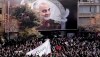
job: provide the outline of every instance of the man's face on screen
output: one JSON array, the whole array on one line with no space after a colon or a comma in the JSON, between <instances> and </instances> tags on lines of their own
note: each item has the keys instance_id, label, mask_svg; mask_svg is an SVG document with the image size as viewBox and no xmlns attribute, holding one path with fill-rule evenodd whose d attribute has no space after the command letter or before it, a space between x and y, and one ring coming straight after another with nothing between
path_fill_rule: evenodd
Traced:
<instances>
[{"instance_id":1,"label":"man's face on screen","mask_svg":"<svg viewBox=\"0 0 100 57\"><path fill-rule=\"evenodd\" d=\"M51 15L50 10L50 9L49 5L45 3L41 3L39 7L39 11L41 16L45 19L47 20L50 19L50 13Z\"/></svg>"}]
</instances>

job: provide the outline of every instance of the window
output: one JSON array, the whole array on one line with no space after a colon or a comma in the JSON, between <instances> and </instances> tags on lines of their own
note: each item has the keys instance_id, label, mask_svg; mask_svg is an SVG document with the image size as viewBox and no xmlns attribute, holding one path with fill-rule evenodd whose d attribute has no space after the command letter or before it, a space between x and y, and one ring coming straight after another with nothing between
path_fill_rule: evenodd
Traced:
<instances>
[{"instance_id":1,"label":"window","mask_svg":"<svg viewBox=\"0 0 100 57\"><path fill-rule=\"evenodd\" d=\"M0 8L0 14L2 14L2 8Z\"/></svg>"},{"instance_id":2,"label":"window","mask_svg":"<svg viewBox=\"0 0 100 57\"><path fill-rule=\"evenodd\" d=\"M96 13L96 6L80 6L79 9L79 13Z\"/></svg>"},{"instance_id":3,"label":"window","mask_svg":"<svg viewBox=\"0 0 100 57\"><path fill-rule=\"evenodd\" d=\"M96 0L78 0L81 2L94 2Z\"/></svg>"},{"instance_id":4,"label":"window","mask_svg":"<svg viewBox=\"0 0 100 57\"><path fill-rule=\"evenodd\" d=\"M83 2L88 2L88 0L83 0Z\"/></svg>"},{"instance_id":5,"label":"window","mask_svg":"<svg viewBox=\"0 0 100 57\"><path fill-rule=\"evenodd\" d=\"M96 13L96 6L90 6L90 12L92 13Z\"/></svg>"}]
</instances>

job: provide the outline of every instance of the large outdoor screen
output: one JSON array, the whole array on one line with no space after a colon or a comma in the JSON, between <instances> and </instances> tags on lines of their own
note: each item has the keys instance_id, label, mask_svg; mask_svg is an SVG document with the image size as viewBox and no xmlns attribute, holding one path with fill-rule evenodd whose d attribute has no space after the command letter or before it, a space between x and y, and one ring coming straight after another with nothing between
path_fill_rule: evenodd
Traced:
<instances>
[{"instance_id":1,"label":"large outdoor screen","mask_svg":"<svg viewBox=\"0 0 100 57\"><path fill-rule=\"evenodd\" d=\"M39 13L41 17L42 21L41 26L40 26L36 29L41 30L73 30L77 29L77 5L78 1L76 0L17 0L15 1L21 4L30 3L30 8L33 10L37 10Z\"/></svg>"},{"instance_id":2,"label":"large outdoor screen","mask_svg":"<svg viewBox=\"0 0 100 57\"><path fill-rule=\"evenodd\" d=\"M77 1L69 0L37 0L33 2L32 6L33 10L34 8L38 8L40 12L40 14L43 18L43 20L42 25L37 29L42 30L70 30L77 29Z\"/></svg>"}]
</instances>

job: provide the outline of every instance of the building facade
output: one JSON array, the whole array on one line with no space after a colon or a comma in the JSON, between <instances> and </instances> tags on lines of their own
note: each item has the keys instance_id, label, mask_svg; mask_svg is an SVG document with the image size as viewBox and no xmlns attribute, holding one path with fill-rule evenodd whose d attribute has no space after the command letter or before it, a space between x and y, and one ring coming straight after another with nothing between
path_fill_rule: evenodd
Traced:
<instances>
[{"instance_id":1,"label":"building facade","mask_svg":"<svg viewBox=\"0 0 100 57\"><path fill-rule=\"evenodd\" d=\"M78 0L78 26L82 26L91 24L91 19L93 19L96 14L100 14L100 0ZM4 18L6 13L8 9L6 7L8 6L6 4L8 3L5 1L11 1L9 2L13 5L11 6L14 6L14 3L15 5L19 0L0 0L0 25L1 23L1 22L5 20L5 18ZM16 2L14 1L18 1Z\"/></svg>"},{"instance_id":2,"label":"building facade","mask_svg":"<svg viewBox=\"0 0 100 57\"><path fill-rule=\"evenodd\" d=\"M78 26L80 26L91 25L91 20L94 19L96 18L94 18L96 14L100 14L100 0L79 0L78 3ZM100 22L99 20L98 22Z\"/></svg>"},{"instance_id":3,"label":"building facade","mask_svg":"<svg viewBox=\"0 0 100 57\"><path fill-rule=\"evenodd\" d=\"M16 20L11 18L10 15L11 8L10 10L11 7L17 5L13 3L15 3L15 0L0 0L0 20L1 26L4 30L6 32L18 32L18 28L17 21Z\"/></svg>"},{"instance_id":4,"label":"building facade","mask_svg":"<svg viewBox=\"0 0 100 57\"><path fill-rule=\"evenodd\" d=\"M4 1L6 0L0 0L0 26L0 30L3 30L1 28L4 28L2 24L2 21L4 21L4 15L6 10L5 7L5 2Z\"/></svg>"}]
</instances>

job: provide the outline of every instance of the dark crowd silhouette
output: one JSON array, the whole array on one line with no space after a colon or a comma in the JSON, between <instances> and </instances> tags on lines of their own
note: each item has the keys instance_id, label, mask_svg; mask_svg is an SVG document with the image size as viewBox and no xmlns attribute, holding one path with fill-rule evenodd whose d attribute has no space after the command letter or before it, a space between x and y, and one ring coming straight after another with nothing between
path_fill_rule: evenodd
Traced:
<instances>
[{"instance_id":1,"label":"dark crowd silhouette","mask_svg":"<svg viewBox=\"0 0 100 57\"><path fill-rule=\"evenodd\" d=\"M100 57L100 38L99 34L92 33L88 33L88 35L89 36L83 35L87 33L79 33L78 35L70 36L72 37L63 36L63 37L60 35L61 36L53 35L55 37L51 38L48 37L36 39L32 40L33 39L25 40L23 38L22 42L20 39L16 41L12 40L5 43L0 44L0 57L40 57L37 55L38 56L34 56L30 55L32 56L27 56L26 53L30 51L31 50L32 50L40 45L46 41L44 40L48 38L50 39L51 49L52 52L50 54L46 55L42 55L42 57Z\"/></svg>"}]
</instances>

